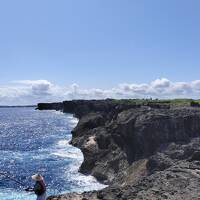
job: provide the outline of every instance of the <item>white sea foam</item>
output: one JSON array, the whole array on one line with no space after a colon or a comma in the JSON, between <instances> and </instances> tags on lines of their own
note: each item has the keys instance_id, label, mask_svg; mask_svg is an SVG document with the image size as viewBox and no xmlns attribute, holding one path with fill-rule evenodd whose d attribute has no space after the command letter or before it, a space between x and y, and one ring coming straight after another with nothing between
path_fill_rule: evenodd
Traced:
<instances>
[{"instance_id":1,"label":"white sea foam","mask_svg":"<svg viewBox=\"0 0 200 200\"><path fill-rule=\"evenodd\" d=\"M60 140L55 146L52 151L51 154L52 155L53 155L63 158L67 158L76 159L80 161L80 160L82 161L83 160L83 156L81 152L78 148L73 147L69 144L69 140Z\"/></svg>"},{"instance_id":2,"label":"white sea foam","mask_svg":"<svg viewBox=\"0 0 200 200\"><path fill-rule=\"evenodd\" d=\"M81 157L80 153L75 152L71 152L67 151L66 153L66 150L57 150L57 152L54 152L51 154L62 158L80 159L82 159L82 155Z\"/></svg>"},{"instance_id":3,"label":"white sea foam","mask_svg":"<svg viewBox=\"0 0 200 200\"><path fill-rule=\"evenodd\" d=\"M87 176L82 174L78 172L81 162L76 162L72 165L72 163L68 169L67 169L65 174L62 175L66 177L66 178L75 182L80 186L81 186L81 189L77 188L76 187L75 192L82 192L84 189L84 191L99 190L104 188L108 186L106 185L104 185L98 182L95 177L91 176L92 175Z\"/></svg>"},{"instance_id":4,"label":"white sea foam","mask_svg":"<svg viewBox=\"0 0 200 200\"><path fill-rule=\"evenodd\" d=\"M78 123L78 119L72 116L73 115L69 115L67 116L70 128L74 128L77 124Z\"/></svg>"},{"instance_id":5,"label":"white sea foam","mask_svg":"<svg viewBox=\"0 0 200 200\"><path fill-rule=\"evenodd\" d=\"M57 145L62 148L68 146L69 146L69 141L71 140L60 140Z\"/></svg>"}]
</instances>

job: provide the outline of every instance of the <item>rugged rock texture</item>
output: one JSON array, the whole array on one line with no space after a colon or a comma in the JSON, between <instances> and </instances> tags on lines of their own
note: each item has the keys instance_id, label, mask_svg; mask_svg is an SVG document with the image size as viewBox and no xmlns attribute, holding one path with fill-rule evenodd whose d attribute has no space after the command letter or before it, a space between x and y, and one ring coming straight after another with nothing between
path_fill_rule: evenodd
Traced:
<instances>
[{"instance_id":1,"label":"rugged rock texture","mask_svg":"<svg viewBox=\"0 0 200 200\"><path fill-rule=\"evenodd\" d=\"M78 125L72 132L73 137L71 143L75 146L81 149L84 155L84 161L80 168L81 173L90 174L96 177L99 181L111 185L107 188L100 191L81 194L68 194L57 197L51 197L47 199L92 199L116 200L151 199L199 199L200 173L200 108L185 107L179 108L174 108L155 106L139 106L128 101L119 102L111 100L104 100L100 101L69 101L63 102L61 107L64 112L74 113L80 119ZM45 105L45 109L49 107Z\"/></svg>"},{"instance_id":2,"label":"rugged rock texture","mask_svg":"<svg viewBox=\"0 0 200 200\"><path fill-rule=\"evenodd\" d=\"M40 103L38 104L36 109L43 110L63 110L63 103L61 102L59 103Z\"/></svg>"}]
</instances>

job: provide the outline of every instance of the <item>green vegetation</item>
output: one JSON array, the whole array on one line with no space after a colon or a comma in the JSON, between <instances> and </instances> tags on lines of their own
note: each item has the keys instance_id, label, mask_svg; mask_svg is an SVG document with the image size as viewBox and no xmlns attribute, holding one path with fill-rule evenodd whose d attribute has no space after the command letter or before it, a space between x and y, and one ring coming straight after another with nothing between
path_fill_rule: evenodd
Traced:
<instances>
[{"instance_id":1,"label":"green vegetation","mask_svg":"<svg viewBox=\"0 0 200 200\"><path fill-rule=\"evenodd\" d=\"M118 102L124 104L122 103L127 103L127 102L131 104L142 105L157 104L161 105L178 106L191 106L200 107L200 100L186 99L155 99L149 98L151 99L122 99L118 100L114 99L110 99L110 100Z\"/></svg>"}]
</instances>

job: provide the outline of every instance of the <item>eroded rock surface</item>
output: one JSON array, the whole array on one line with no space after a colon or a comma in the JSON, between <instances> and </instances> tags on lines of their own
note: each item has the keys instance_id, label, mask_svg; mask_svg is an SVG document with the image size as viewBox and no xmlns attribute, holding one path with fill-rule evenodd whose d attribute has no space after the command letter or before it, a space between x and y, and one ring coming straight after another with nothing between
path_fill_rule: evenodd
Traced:
<instances>
[{"instance_id":1,"label":"eroded rock surface","mask_svg":"<svg viewBox=\"0 0 200 200\"><path fill-rule=\"evenodd\" d=\"M154 108L147 106L140 106L123 103L119 105L115 102L109 101L79 101L64 102L63 107L65 112L73 113L80 118L78 125L72 132L72 145L81 149L84 155L84 161L80 167L80 171L85 174L91 174L96 177L99 181L110 185L109 187L100 191L81 194L68 194L57 197L50 197L47 199L93 199L116 200L120 199L124 200L143 199L199 199L200 173L200 109L191 107L183 108Z\"/></svg>"}]
</instances>

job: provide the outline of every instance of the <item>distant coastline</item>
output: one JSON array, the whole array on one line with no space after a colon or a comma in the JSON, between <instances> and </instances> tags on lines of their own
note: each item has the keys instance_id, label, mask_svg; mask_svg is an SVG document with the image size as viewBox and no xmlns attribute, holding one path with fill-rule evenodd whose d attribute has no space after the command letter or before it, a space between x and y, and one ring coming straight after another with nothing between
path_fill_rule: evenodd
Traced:
<instances>
[{"instance_id":1,"label":"distant coastline","mask_svg":"<svg viewBox=\"0 0 200 200\"><path fill-rule=\"evenodd\" d=\"M16 105L12 106L6 105L0 105L0 108L16 108L20 107L18 108L29 107L38 107L35 105Z\"/></svg>"}]
</instances>

